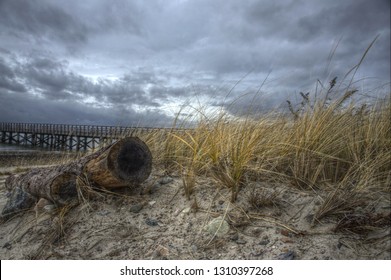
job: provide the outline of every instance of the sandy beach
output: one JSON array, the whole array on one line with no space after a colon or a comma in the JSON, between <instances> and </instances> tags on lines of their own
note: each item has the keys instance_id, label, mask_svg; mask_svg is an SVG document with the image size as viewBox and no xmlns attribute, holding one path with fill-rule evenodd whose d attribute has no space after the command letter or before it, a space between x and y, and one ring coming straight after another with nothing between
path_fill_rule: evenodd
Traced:
<instances>
[{"instance_id":1,"label":"sandy beach","mask_svg":"<svg viewBox=\"0 0 391 280\"><path fill-rule=\"evenodd\" d=\"M189 201L184 194L182 177L175 173L168 173L159 166L154 166L151 177L141 186L134 189L126 188L114 193L97 193L86 200L71 208L56 209L48 205L38 205L33 209L2 223L0 230L0 259L272 259L390 259L390 226L382 227L364 234L357 234L336 230L336 220L326 219L319 223L313 223L313 213L321 199L313 193L278 184L267 183L257 180L249 183L239 194L238 199L235 203L231 203L229 190L222 188L216 188L216 181L207 177L197 177L194 192ZM32 154L26 155L22 153L17 156L3 151L0 172L0 209L4 206L7 200L5 181L10 174L27 171L38 164L43 165L43 156L33 165ZM390 210L386 200L379 200L373 213L389 213ZM266 197L264 204L255 202L254 197Z\"/></svg>"}]
</instances>

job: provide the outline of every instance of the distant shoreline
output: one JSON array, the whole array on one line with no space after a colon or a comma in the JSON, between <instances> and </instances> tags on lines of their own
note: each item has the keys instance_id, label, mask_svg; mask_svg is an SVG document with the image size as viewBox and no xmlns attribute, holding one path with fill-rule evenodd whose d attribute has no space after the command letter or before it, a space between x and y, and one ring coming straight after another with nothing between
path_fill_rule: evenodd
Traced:
<instances>
[{"instance_id":1,"label":"distant shoreline","mask_svg":"<svg viewBox=\"0 0 391 280\"><path fill-rule=\"evenodd\" d=\"M66 159L76 157L80 154L76 152L50 150L36 149L4 150L0 150L0 168L5 167L29 166L38 164L42 165L57 163L61 162Z\"/></svg>"}]
</instances>

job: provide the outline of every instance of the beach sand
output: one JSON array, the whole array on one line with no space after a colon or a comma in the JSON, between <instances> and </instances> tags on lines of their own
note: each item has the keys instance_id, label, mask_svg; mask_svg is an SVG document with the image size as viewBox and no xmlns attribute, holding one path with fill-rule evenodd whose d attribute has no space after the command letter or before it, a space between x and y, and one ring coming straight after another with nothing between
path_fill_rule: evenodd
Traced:
<instances>
[{"instance_id":1,"label":"beach sand","mask_svg":"<svg viewBox=\"0 0 391 280\"><path fill-rule=\"evenodd\" d=\"M250 182L239 193L238 200L234 203L230 203L230 191L224 188L218 188L213 179L205 177L197 177L194 191L189 201L185 196L181 177L174 173L169 173L155 165L151 177L141 186L133 189L125 188L114 194L97 193L85 201L70 209L54 209L44 204L2 223L0 230L0 259L176 259L317 259L321 260L338 259L390 259L390 227L383 227L370 232L366 235L335 231L336 221L332 219L325 219L311 227L314 210L320 203L320 197L311 192L303 191L291 187L263 182L259 180ZM2 209L7 200L4 180L11 174L25 171L33 167L29 156L17 158L8 155L8 165L3 163L0 169L0 208ZM261 194L272 199L270 205L256 205L251 202L253 196ZM220 229L210 230L210 223L217 218L222 218L226 223L220 222ZM390 211L386 202L379 201L376 211L380 213ZM39 165L46 164L44 160L38 161Z\"/></svg>"}]
</instances>

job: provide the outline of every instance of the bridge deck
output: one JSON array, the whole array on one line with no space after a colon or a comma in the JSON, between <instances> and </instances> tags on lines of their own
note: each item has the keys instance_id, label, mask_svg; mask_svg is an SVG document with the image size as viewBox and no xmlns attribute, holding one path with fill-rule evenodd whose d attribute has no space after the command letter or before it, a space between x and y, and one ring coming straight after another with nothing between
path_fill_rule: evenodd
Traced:
<instances>
[{"instance_id":1,"label":"bridge deck","mask_svg":"<svg viewBox=\"0 0 391 280\"><path fill-rule=\"evenodd\" d=\"M0 122L1 143L27 145L43 147L47 147L52 149L83 150L92 149L103 143L109 142L124 136L138 136L142 134L160 130L172 130L172 128L138 127L105 126L89 125L79 125L57 124L22 123L14 123Z\"/></svg>"},{"instance_id":2,"label":"bridge deck","mask_svg":"<svg viewBox=\"0 0 391 280\"><path fill-rule=\"evenodd\" d=\"M53 124L27 123L10 123L0 122L0 131L5 132L28 133L42 134L65 135L71 135L85 137L111 137L123 135L129 135L135 132L140 131L151 131L163 129L171 129L169 128L141 127L132 127L110 126L84 125Z\"/></svg>"}]
</instances>

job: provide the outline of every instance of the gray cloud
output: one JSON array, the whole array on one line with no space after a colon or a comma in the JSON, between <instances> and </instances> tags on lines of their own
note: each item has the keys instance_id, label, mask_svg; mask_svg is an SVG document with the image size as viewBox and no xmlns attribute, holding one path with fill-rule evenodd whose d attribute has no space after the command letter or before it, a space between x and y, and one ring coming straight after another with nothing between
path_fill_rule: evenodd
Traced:
<instances>
[{"instance_id":1,"label":"gray cloud","mask_svg":"<svg viewBox=\"0 0 391 280\"><path fill-rule=\"evenodd\" d=\"M6 64L4 60L0 58L0 74L1 72L0 79L0 89L18 92L24 92L27 90L26 89L23 84L22 84L16 80L16 76L12 68L11 68Z\"/></svg>"},{"instance_id":2,"label":"gray cloud","mask_svg":"<svg viewBox=\"0 0 391 280\"><path fill-rule=\"evenodd\" d=\"M357 63L375 36L380 35L357 73L360 90L375 95L384 94L388 87L379 87L390 82L390 2L385 0L309 1L237 1L233 0L167 1L154 0L141 2L121 0L117 1L52 1L2 0L0 4L0 94L2 99L0 120L31 121L60 120L83 122L119 122L115 112L119 112L132 123L137 119L145 122L155 120L169 122L183 103L203 102L202 106L223 106L231 114L241 114L256 106L260 112L280 106L300 91L313 91L317 79L326 84L334 76L341 78ZM261 96L253 97L266 77ZM339 40L339 44L330 62L329 55ZM239 84L227 95L240 79Z\"/></svg>"},{"instance_id":3,"label":"gray cloud","mask_svg":"<svg viewBox=\"0 0 391 280\"><path fill-rule=\"evenodd\" d=\"M7 33L11 36L22 40L29 39L30 43L36 43L46 39L57 41L58 40L63 44L70 46L86 41L86 26L80 21L62 8L55 5L53 1L4 0L0 2L0 23L3 27L2 31Z\"/></svg>"},{"instance_id":4,"label":"gray cloud","mask_svg":"<svg viewBox=\"0 0 391 280\"><path fill-rule=\"evenodd\" d=\"M1 121L10 122L30 122L33 115L33 122L52 123L77 124L125 125L124 126L144 125L153 126L167 126L171 123L171 119L164 114L157 111L152 110L142 113L136 111L128 107L119 105L112 108L96 108L67 98L62 101L37 97L29 95L23 95L19 93L14 94L4 93L0 91L0 99L2 100L1 109Z\"/></svg>"}]
</instances>

